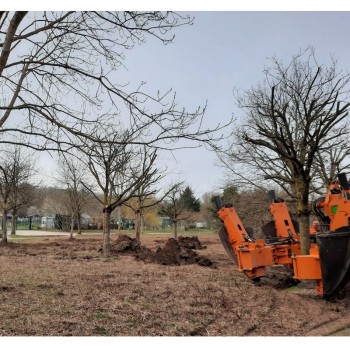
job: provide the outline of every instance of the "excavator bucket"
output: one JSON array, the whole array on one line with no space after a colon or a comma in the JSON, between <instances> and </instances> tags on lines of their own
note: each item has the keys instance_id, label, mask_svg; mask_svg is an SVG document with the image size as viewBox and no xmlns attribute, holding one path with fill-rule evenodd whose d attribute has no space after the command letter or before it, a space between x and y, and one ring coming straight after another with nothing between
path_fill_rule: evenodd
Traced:
<instances>
[{"instance_id":1,"label":"excavator bucket","mask_svg":"<svg viewBox=\"0 0 350 350\"><path fill-rule=\"evenodd\" d=\"M350 233L346 227L347 232L333 232L321 233L316 235L317 244L319 249L320 262L322 274L323 296L327 299L340 293L350 279Z\"/></svg>"},{"instance_id":2,"label":"excavator bucket","mask_svg":"<svg viewBox=\"0 0 350 350\"><path fill-rule=\"evenodd\" d=\"M223 246L230 258L236 265L238 264L236 255L233 250L233 249L229 241L227 231L224 225L222 225L219 230L218 233L220 239Z\"/></svg>"}]
</instances>

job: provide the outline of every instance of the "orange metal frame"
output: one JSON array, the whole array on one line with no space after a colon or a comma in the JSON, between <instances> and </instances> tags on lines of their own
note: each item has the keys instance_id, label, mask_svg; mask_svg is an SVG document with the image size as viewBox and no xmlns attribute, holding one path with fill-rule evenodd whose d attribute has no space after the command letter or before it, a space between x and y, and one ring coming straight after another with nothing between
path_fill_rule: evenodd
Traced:
<instances>
[{"instance_id":1,"label":"orange metal frame","mask_svg":"<svg viewBox=\"0 0 350 350\"><path fill-rule=\"evenodd\" d=\"M270 206L270 210L274 219L277 236L276 242L272 242L264 239L256 240L250 238L234 208L221 208L218 213L226 228L229 241L234 252L237 257L239 271L243 272L251 279L263 277L267 266L281 264L293 269L293 278L297 280L315 280L318 293L323 294L322 276L319 252L317 244L312 242L309 255L301 255L300 242L300 236L295 230L285 202L274 198ZM326 197L322 201L316 202L316 208L320 208L329 219L329 229L331 233L340 228L344 228L348 229L350 225L350 186L345 173L338 174L338 180L332 182L328 189Z\"/></svg>"},{"instance_id":2,"label":"orange metal frame","mask_svg":"<svg viewBox=\"0 0 350 350\"><path fill-rule=\"evenodd\" d=\"M233 207L219 209L218 215L225 225L229 241L237 258L239 271L243 272L252 279L265 276L266 266L282 264L294 269L294 278L298 280L304 280L308 279L315 280L317 285L317 291L322 295L322 276L317 245L312 242L310 255L300 255L300 236L296 233L285 202L281 202L277 203L273 202L270 206L270 210L274 218L278 238L280 242L276 244L269 244L264 239L258 240L254 240L250 239L244 226Z\"/></svg>"}]
</instances>

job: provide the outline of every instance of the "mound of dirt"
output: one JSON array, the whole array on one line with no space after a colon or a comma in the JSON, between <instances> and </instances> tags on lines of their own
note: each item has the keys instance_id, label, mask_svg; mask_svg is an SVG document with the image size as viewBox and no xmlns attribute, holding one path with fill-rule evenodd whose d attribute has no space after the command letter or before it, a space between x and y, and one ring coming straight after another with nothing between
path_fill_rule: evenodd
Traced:
<instances>
[{"instance_id":1,"label":"mound of dirt","mask_svg":"<svg viewBox=\"0 0 350 350\"><path fill-rule=\"evenodd\" d=\"M179 237L178 238L178 242L181 247L189 249L194 249L198 250L205 249L208 247L202 245L197 236L187 237L181 236Z\"/></svg>"},{"instance_id":2,"label":"mound of dirt","mask_svg":"<svg viewBox=\"0 0 350 350\"><path fill-rule=\"evenodd\" d=\"M142 247L136 238L132 238L126 235L120 235L116 241L111 244L111 252L115 253L134 252L138 252L142 250Z\"/></svg>"},{"instance_id":3,"label":"mound of dirt","mask_svg":"<svg viewBox=\"0 0 350 350\"><path fill-rule=\"evenodd\" d=\"M196 253L190 249L184 248L179 242L172 238L165 243L164 247L158 247L155 253L156 258L157 262L163 265L179 265L195 263L197 257L197 253Z\"/></svg>"},{"instance_id":4,"label":"mound of dirt","mask_svg":"<svg viewBox=\"0 0 350 350\"><path fill-rule=\"evenodd\" d=\"M116 241L111 244L111 254L131 254L138 260L150 263L155 263L163 265L174 265L176 266L188 264L197 264L202 266L215 267L212 261L206 257L200 256L191 249L205 249L205 248L198 239L198 237L180 237L178 241L172 238L166 241L163 247L158 246L155 252L140 244L137 240L126 235L120 235Z\"/></svg>"},{"instance_id":5,"label":"mound of dirt","mask_svg":"<svg viewBox=\"0 0 350 350\"><path fill-rule=\"evenodd\" d=\"M215 267L211 260L205 257L202 257L192 250L188 248L183 247L180 242L172 238L170 238L163 247L158 247L154 253L144 251L140 253L138 253L136 258L145 262L150 262L157 263L163 265L176 265L176 266L188 264L197 264L202 266L206 266Z\"/></svg>"}]
</instances>

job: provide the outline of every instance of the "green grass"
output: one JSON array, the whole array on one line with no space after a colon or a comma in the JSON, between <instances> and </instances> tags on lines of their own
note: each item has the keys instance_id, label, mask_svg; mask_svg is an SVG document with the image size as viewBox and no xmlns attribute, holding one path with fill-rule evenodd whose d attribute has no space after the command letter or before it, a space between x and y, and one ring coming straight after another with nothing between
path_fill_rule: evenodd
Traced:
<instances>
[{"instance_id":1,"label":"green grass","mask_svg":"<svg viewBox=\"0 0 350 350\"><path fill-rule=\"evenodd\" d=\"M36 225L32 225L31 230L36 230L41 231L39 230L45 231L49 231L51 232L60 231L60 230L53 228L47 228L43 229L42 227ZM28 225L17 225L16 228L17 231L26 230L30 230Z\"/></svg>"},{"instance_id":2,"label":"green grass","mask_svg":"<svg viewBox=\"0 0 350 350\"><path fill-rule=\"evenodd\" d=\"M27 239L36 239L39 237L37 236L33 236L21 235L15 234L17 235L10 235L8 236L8 240L11 241ZM45 236L40 236L43 237Z\"/></svg>"},{"instance_id":3,"label":"green grass","mask_svg":"<svg viewBox=\"0 0 350 350\"><path fill-rule=\"evenodd\" d=\"M94 318L101 319L110 319L111 317L111 316L105 313L99 312L101 313L96 313L94 316Z\"/></svg>"},{"instance_id":4,"label":"green grass","mask_svg":"<svg viewBox=\"0 0 350 350\"><path fill-rule=\"evenodd\" d=\"M288 288L284 290L292 292L297 291L301 290L300 289L300 287L296 286L290 286L292 287L288 287Z\"/></svg>"},{"instance_id":5,"label":"green grass","mask_svg":"<svg viewBox=\"0 0 350 350\"><path fill-rule=\"evenodd\" d=\"M111 335L109 331L104 327L96 327L95 329L95 333L99 334L100 335L110 336Z\"/></svg>"}]
</instances>

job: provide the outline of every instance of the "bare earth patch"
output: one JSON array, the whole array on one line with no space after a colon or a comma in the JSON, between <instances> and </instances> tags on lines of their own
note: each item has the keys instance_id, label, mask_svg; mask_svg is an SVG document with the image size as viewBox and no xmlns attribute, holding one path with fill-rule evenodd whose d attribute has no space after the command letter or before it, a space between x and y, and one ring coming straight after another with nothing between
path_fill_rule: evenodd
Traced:
<instances>
[{"instance_id":1,"label":"bare earth patch","mask_svg":"<svg viewBox=\"0 0 350 350\"><path fill-rule=\"evenodd\" d=\"M177 240L171 238L164 242L162 247L158 245L155 251L140 244L136 239L126 235L120 235L114 243L113 243L111 248L112 254L132 254L136 259L144 262L161 264L162 265L177 265L198 264L202 266L208 266L215 267L211 260L205 257L199 255L192 249L205 249L201 244L198 237L184 237L180 236ZM102 253L102 248L100 250Z\"/></svg>"},{"instance_id":2,"label":"bare earth patch","mask_svg":"<svg viewBox=\"0 0 350 350\"><path fill-rule=\"evenodd\" d=\"M125 336L217 336L285 336L350 335L350 290L343 299L332 302L325 301L317 295L311 283L303 283L286 289L283 284L285 273L279 266L269 269L267 277L258 284L253 284L241 273L236 270L221 244L216 234L200 234L197 239L205 249L194 249L172 240L166 235L143 235L141 245L129 240L129 248L120 249L120 244L124 239L113 236L114 252L106 259L100 252L102 237L83 236L71 241L65 237L54 237L23 240L0 246L0 335L5 336ZM200 264L200 259L208 262Z\"/></svg>"}]
</instances>

